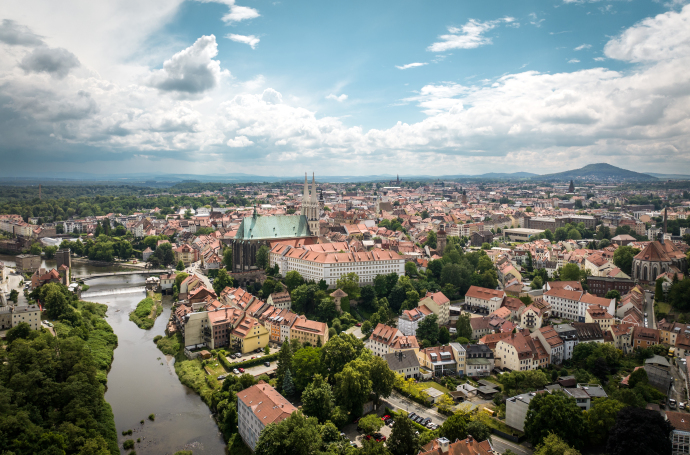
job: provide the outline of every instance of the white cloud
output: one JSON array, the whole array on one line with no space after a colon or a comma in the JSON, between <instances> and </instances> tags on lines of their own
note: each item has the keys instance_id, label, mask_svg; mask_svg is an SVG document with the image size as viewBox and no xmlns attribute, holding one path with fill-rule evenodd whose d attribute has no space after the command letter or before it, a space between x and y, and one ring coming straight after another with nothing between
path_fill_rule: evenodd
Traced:
<instances>
[{"instance_id":1,"label":"white cloud","mask_svg":"<svg viewBox=\"0 0 690 455\"><path fill-rule=\"evenodd\" d=\"M229 139L225 144L229 147L235 148L244 147L254 144L254 143L245 136L238 136L233 139Z\"/></svg>"},{"instance_id":2,"label":"white cloud","mask_svg":"<svg viewBox=\"0 0 690 455\"><path fill-rule=\"evenodd\" d=\"M603 57L595 57L594 60L597 61L604 61L607 59Z\"/></svg>"},{"instance_id":3,"label":"white cloud","mask_svg":"<svg viewBox=\"0 0 690 455\"><path fill-rule=\"evenodd\" d=\"M572 64L576 63L580 63L580 60L574 58L569 60L568 59L568 63Z\"/></svg>"},{"instance_id":4,"label":"white cloud","mask_svg":"<svg viewBox=\"0 0 690 455\"><path fill-rule=\"evenodd\" d=\"M147 84L163 91L169 91L194 95L199 94L214 88L219 84L221 76L230 74L220 69L220 62L212 59L218 54L216 39L214 35L201 37L191 46L177 53L170 59L165 61L162 69L153 71L147 79Z\"/></svg>"},{"instance_id":5,"label":"white cloud","mask_svg":"<svg viewBox=\"0 0 690 455\"><path fill-rule=\"evenodd\" d=\"M538 17L536 13L531 13L528 15L530 19L530 24L533 25L538 28L541 27L541 23L544 22L545 19L538 19Z\"/></svg>"},{"instance_id":6,"label":"white cloud","mask_svg":"<svg viewBox=\"0 0 690 455\"><path fill-rule=\"evenodd\" d=\"M426 63L414 62L416 63L411 63L400 66L396 65L395 67L401 70L403 70L411 68L423 66L429 64L425 62Z\"/></svg>"},{"instance_id":7,"label":"white cloud","mask_svg":"<svg viewBox=\"0 0 690 455\"><path fill-rule=\"evenodd\" d=\"M573 50L578 51L586 49L590 49L591 47L591 45L589 44L583 44L579 46L578 46Z\"/></svg>"},{"instance_id":8,"label":"white cloud","mask_svg":"<svg viewBox=\"0 0 690 455\"><path fill-rule=\"evenodd\" d=\"M247 44L253 49L255 49L257 44L260 42L260 39L254 35L245 35L233 34L229 34L225 37L233 41L242 43Z\"/></svg>"},{"instance_id":9,"label":"white cloud","mask_svg":"<svg viewBox=\"0 0 690 455\"><path fill-rule=\"evenodd\" d=\"M242 21L256 18L260 16L259 12L254 8L236 5L235 0L196 0L205 3L213 2L227 5L229 8L229 12L222 17L223 21L229 24L233 24Z\"/></svg>"},{"instance_id":10,"label":"white cloud","mask_svg":"<svg viewBox=\"0 0 690 455\"><path fill-rule=\"evenodd\" d=\"M604 52L607 57L632 62L654 62L687 56L690 51L690 38L687 33L690 28L690 5L686 5L680 12L672 11L645 19L634 26L627 29L618 37L611 40L605 45Z\"/></svg>"},{"instance_id":11,"label":"white cloud","mask_svg":"<svg viewBox=\"0 0 690 455\"><path fill-rule=\"evenodd\" d=\"M330 95L326 96L326 99L334 100L340 102L347 100L348 96L349 95L343 94L339 95L329 94Z\"/></svg>"},{"instance_id":12,"label":"white cloud","mask_svg":"<svg viewBox=\"0 0 690 455\"><path fill-rule=\"evenodd\" d=\"M488 31L496 27L501 23L510 23L514 22L514 18L510 17L506 17L496 20L483 22L471 19L465 24L459 28L450 26L448 28L449 34L439 36L440 41L434 43L426 49L433 52L442 52L453 49L470 49L489 44L493 44L491 38L483 35Z\"/></svg>"}]
</instances>

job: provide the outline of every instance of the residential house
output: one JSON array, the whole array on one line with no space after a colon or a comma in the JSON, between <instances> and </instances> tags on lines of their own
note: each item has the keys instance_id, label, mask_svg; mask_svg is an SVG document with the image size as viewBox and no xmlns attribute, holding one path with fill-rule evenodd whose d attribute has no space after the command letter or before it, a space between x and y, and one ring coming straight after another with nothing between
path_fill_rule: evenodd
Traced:
<instances>
[{"instance_id":1,"label":"residential house","mask_svg":"<svg viewBox=\"0 0 690 455\"><path fill-rule=\"evenodd\" d=\"M606 332L613 325L614 319L612 315L608 313L606 309L602 307L598 307L593 305L588 308L585 315L585 322L589 323L593 322L599 324L603 331Z\"/></svg>"},{"instance_id":2,"label":"residential house","mask_svg":"<svg viewBox=\"0 0 690 455\"><path fill-rule=\"evenodd\" d=\"M633 349L644 348L648 348L657 344L659 344L659 331L655 329L648 328L637 326L633 328L632 342L633 344Z\"/></svg>"},{"instance_id":3,"label":"residential house","mask_svg":"<svg viewBox=\"0 0 690 455\"><path fill-rule=\"evenodd\" d=\"M450 300L441 292L432 293L428 291L424 298L421 299L418 306L425 306L435 314L438 316L438 325L447 325L450 321Z\"/></svg>"},{"instance_id":4,"label":"residential house","mask_svg":"<svg viewBox=\"0 0 690 455\"><path fill-rule=\"evenodd\" d=\"M319 347L325 345L328 340L328 327L326 323L309 320L304 316L299 316L295 321L291 328L290 339L297 339L303 344L308 343L312 346L316 346Z\"/></svg>"},{"instance_id":5,"label":"residential house","mask_svg":"<svg viewBox=\"0 0 690 455\"><path fill-rule=\"evenodd\" d=\"M496 365L496 361L494 353L486 344L469 344L464 346L466 352L465 359L465 375L472 377L482 377L489 376Z\"/></svg>"},{"instance_id":6,"label":"residential house","mask_svg":"<svg viewBox=\"0 0 690 455\"><path fill-rule=\"evenodd\" d=\"M599 324L595 323L572 323L573 328L577 331L578 343L595 342L600 343L604 343L604 332Z\"/></svg>"},{"instance_id":7,"label":"residential house","mask_svg":"<svg viewBox=\"0 0 690 455\"><path fill-rule=\"evenodd\" d=\"M672 450L671 455L686 455L690 453L690 419L686 412L665 411L665 417L673 428L671 434Z\"/></svg>"},{"instance_id":8,"label":"residential house","mask_svg":"<svg viewBox=\"0 0 690 455\"><path fill-rule=\"evenodd\" d=\"M592 404L592 401L597 398L607 398L608 396L601 385L597 384L577 384L576 388L564 388L562 389L565 394L575 399L577 406L586 411L590 409Z\"/></svg>"},{"instance_id":9,"label":"residential house","mask_svg":"<svg viewBox=\"0 0 690 455\"><path fill-rule=\"evenodd\" d=\"M406 379L411 378L417 379L419 376L419 370L420 364L415 351L413 350L406 351L401 351L385 354L383 357L386 361L390 369L394 372L401 375Z\"/></svg>"},{"instance_id":10,"label":"residential house","mask_svg":"<svg viewBox=\"0 0 690 455\"><path fill-rule=\"evenodd\" d=\"M613 341L613 345L618 349L622 350L624 354L629 354L633 351L632 340L632 334L634 325L622 323L623 324L615 324L610 327L609 330L612 336Z\"/></svg>"},{"instance_id":11,"label":"residential house","mask_svg":"<svg viewBox=\"0 0 690 455\"><path fill-rule=\"evenodd\" d=\"M422 447L417 455L491 455L496 453L493 448L489 440L479 442L470 435L466 439L453 442L445 438L439 438L432 441Z\"/></svg>"},{"instance_id":12,"label":"residential house","mask_svg":"<svg viewBox=\"0 0 690 455\"><path fill-rule=\"evenodd\" d=\"M494 311L500 307L506 295L504 291L500 290L496 290L475 286L471 286L465 295L465 307L474 311L482 311L488 314Z\"/></svg>"},{"instance_id":13,"label":"residential house","mask_svg":"<svg viewBox=\"0 0 690 455\"><path fill-rule=\"evenodd\" d=\"M405 335L415 335L419 324L425 317L433 313L427 306L422 304L417 307L410 310L404 310L398 320L398 329Z\"/></svg>"},{"instance_id":14,"label":"residential house","mask_svg":"<svg viewBox=\"0 0 690 455\"><path fill-rule=\"evenodd\" d=\"M550 363L558 365L561 364L564 359L565 344L556 331L552 326L546 326L534 331L530 336L534 339L538 338L541 342L542 346L546 349L550 357Z\"/></svg>"},{"instance_id":15,"label":"residential house","mask_svg":"<svg viewBox=\"0 0 690 455\"><path fill-rule=\"evenodd\" d=\"M553 328L558 334L564 344L563 355L563 360L567 360L572 359L574 348L578 343L577 331L572 325L566 324L561 324L557 325L554 325Z\"/></svg>"},{"instance_id":16,"label":"residential house","mask_svg":"<svg viewBox=\"0 0 690 455\"><path fill-rule=\"evenodd\" d=\"M283 291L271 293L267 299L267 303L281 310L285 309L290 310L291 308L291 300L290 293L285 288Z\"/></svg>"},{"instance_id":17,"label":"residential house","mask_svg":"<svg viewBox=\"0 0 690 455\"><path fill-rule=\"evenodd\" d=\"M457 375L457 363L453 354L453 349L449 346L437 346L419 350L417 354L419 360L419 364L432 372L433 376Z\"/></svg>"},{"instance_id":18,"label":"residential house","mask_svg":"<svg viewBox=\"0 0 690 455\"><path fill-rule=\"evenodd\" d=\"M245 316L236 326L231 333L230 341L232 346L240 352L247 353L267 346L269 342L269 331L252 316Z\"/></svg>"}]
</instances>

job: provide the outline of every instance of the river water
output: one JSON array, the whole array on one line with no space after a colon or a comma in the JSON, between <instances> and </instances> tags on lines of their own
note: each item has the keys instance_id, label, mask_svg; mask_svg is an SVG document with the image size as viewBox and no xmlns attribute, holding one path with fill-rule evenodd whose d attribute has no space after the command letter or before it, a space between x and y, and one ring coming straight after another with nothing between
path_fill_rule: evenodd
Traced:
<instances>
[{"instance_id":1,"label":"river water","mask_svg":"<svg viewBox=\"0 0 690 455\"><path fill-rule=\"evenodd\" d=\"M194 454L224 454L225 444L207 406L194 391L181 384L174 370L174 359L166 359L153 342L155 335L163 335L171 310L171 299L164 299L164 310L151 330L142 330L129 320L129 314L145 296L144 292L96 296L88 300L108 304L107 320L118 336L119 344L115 351L114 361L108 377L108 388L105 397L113 409L120 445L125 439L142 440L134 446L137 454L171 454L180 450L192 450ZM146 276L139 275L120 276L89 280L89 293L121 288L144 286ZM130 436L121 436L122 431L131 429L135 432ZM155 421L151 422L147 416L155 413Z\"/></svg>"}]
</instances>

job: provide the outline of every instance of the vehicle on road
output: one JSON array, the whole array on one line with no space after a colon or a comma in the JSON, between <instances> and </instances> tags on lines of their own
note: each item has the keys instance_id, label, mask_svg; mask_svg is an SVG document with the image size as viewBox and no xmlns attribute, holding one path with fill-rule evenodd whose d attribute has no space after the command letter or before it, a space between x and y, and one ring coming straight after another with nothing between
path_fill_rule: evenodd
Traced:
<instances>
[{"instance_id":1,"label":"vehicle on road","mask_svg":"<svg viewBox=\"0 0 690 455\"><path fill-rule=\"evenodd\" d=\"M220 375L216 378L219 380L224 380L226 377L226 375Z\"/></svg>"},{"instance_id":2,"label":"vehicle on road","mask_svg":"<svg viewBox=\"0 0 690 455\"><path fill-rule=\"evenodd\" d=\"M239 368L240 373L244 374L245 372L246 371L242 368Z\"/></svg>"},{"instance_id":3,"label":"vehicle on road","mask_svg":"<svg viewBox=\"0 0 690 455\"><path fill-rule=\"evenodd\" d=\"M269 367L270 367L270 362L264 362L264 366Z\"/></svg>"},{"instance_id":4,"label":"vehicle on road","mask_svg":"<svg viewBox=\"0 0 690 455\"><path fill-rule=\"evenodd\" d=\"M390 415L385 415L382 417L381 418L384 422L390 419L391 418Z\"/></svg>"},{"instance_id":5,"label":"vehicle on road","mask_svg":"<svg viewBox=\"0 0 690 455\"><path fill-rule=\"evenodd\" d=\"M237 369L233 369L233 373L237 375L238 374L240 374L239 370Z\"/></svg>"},{"instance_id":6,"label":"vehicle on road","mask_svg":"<svg viewBox=\"0 0 690 455\"><path fill-rule=\"evenodd\" d=\"M359 322L355 324L357 328L358 327L361 327L362 325L362 323L359 323Z\"/></svg>"},{"instance_id":7,"label":"vehicle on road","mask_svg":"<svg viewBox=\"0 0 690 455\"><path fill-rule=\"evenodd\" d=\"M677 403L675 399L669 399L669 408L674 409L676 408L676 405Z\"/></svg>"},{"instance_id":8,"label":"vehicle on road","mask_svg":"<svg viewBox=\"0 0 690 455\"><path fill-rule=\"evenodd\" d=\"M392 428L394 426L395 422L394 420L390 420L388 423L388 426Z\"/></svg>"},{"instance_id":9,"label":"vehicle on road","mask_svg":"<svg viewBox=\"0 0 690 455\"><path fill-rule=\"evenodd\" d=\"M678 406L680 408L678 409L684 410L686 407L686 403L684 402L680 402Z\"/></svg>"}]
</instances>

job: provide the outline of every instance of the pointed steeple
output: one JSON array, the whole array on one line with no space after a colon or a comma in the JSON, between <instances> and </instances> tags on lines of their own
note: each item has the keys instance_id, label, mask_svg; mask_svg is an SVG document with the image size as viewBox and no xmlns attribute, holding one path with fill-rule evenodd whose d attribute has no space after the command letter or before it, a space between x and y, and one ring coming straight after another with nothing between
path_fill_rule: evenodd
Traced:
<instances>
[{"instance_id":1,"label":"pointed steeple","mask_svg":"<svg viewBox=\"0 0 690 455\"><path fill-rule=\"evenodd\" d=\"M316 203L317 201L316 190L315 177L315 173L313 173L312 184L311 195L311 199L312 203Z\"/></svg>"}]
</instances>

